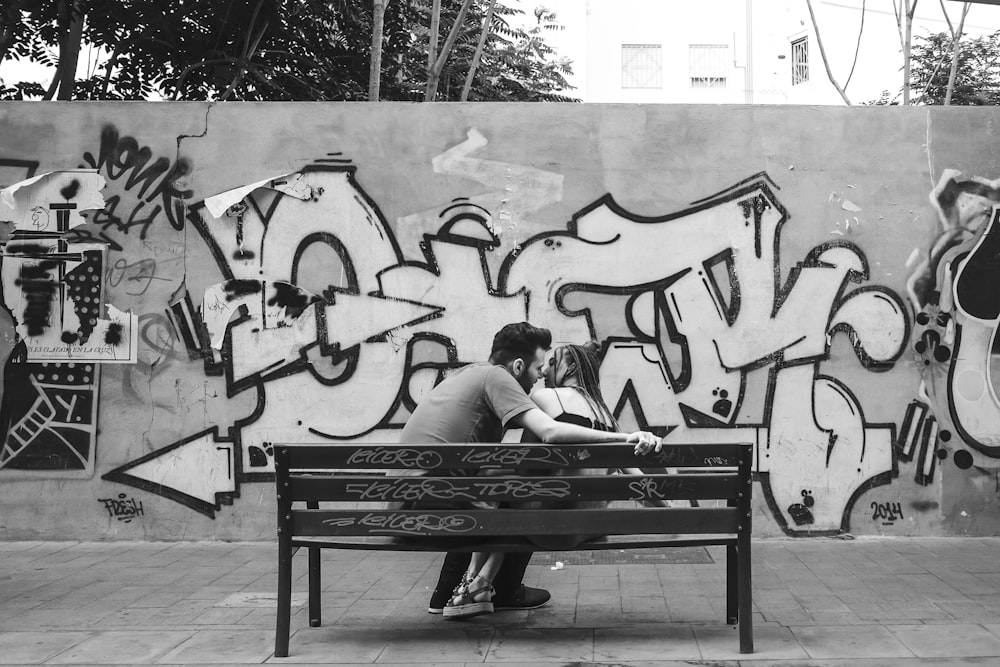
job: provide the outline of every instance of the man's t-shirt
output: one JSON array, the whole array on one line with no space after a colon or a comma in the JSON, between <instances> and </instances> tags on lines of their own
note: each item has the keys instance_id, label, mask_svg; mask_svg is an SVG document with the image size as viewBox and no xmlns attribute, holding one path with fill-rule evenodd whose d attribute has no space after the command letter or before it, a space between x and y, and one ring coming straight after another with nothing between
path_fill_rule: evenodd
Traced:
<instances>
[{"instance_id":1,"label":"man's t-shirt","mask_svg":"<svg viewBox=\"0 0 1000 667\"><path fill-rule=\"evenodd\" d=\"M455 372L438 385L423 398L401 432L400 443L425 443L500 442L510 420L536 406L511 374L502 366L484 362L468 365Z\"/></svg>"},{"instance_id":2,"label":"man's t-shirt","mask_svg":"<svg viewBox=\"0 0 1000 667\"><path fill-rule=\"evenodd\" d=\"M468 365L453 373L424 396L402 430L400 442L406 444L500 442L506 427L514 417L537 407L505 367L483 362ZM387 509L430 509L475 507L480 509L494 507L496 503L471 502L456 500L436 500L431 498L416 501L390 502ZM387 471L386 477L406 477L439 474L462 475L462 470L449 472L411 468ZM456 536L436 539L453 547L479 538Z\"/></svg>"}]
</instances>

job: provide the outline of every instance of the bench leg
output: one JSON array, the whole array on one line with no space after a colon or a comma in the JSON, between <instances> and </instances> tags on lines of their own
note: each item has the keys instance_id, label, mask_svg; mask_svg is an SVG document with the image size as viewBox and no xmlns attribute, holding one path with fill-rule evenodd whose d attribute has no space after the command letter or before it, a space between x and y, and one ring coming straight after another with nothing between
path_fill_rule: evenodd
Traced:
<instances>
[{"instance_id":1,"label":"bench leg","mask_svg":"<svg viewBox=\"0 0 1000 667\"><path fill-rule=\"evenodd\" d=\"M290 540L279 536L278 543L278 576L275 645L274 657L288 657L290 627L290 613L292 578L292 550Z\"/></svg>"},{"instance_id":2,"label":"bench leg","mask_svg":"<svg viewBox=\"0 0 1000 667\"><path fill-rule=\"evenodd\" d=\"M738 551L735 544L726 544L726 597L727 601L726 612L727 624L734 625L738 623L740 619L738 604L739 599L738 582L738 565L740 560Z\"/></svg>"},{"instance_id":3,"label":"bench leg","mask_svg":"<svg viewBox=\"0 0 1000 667\"><path fill-rule=\"evenodd\" d=\"M740 653L754 653L752 614L752 599L750 541L750 536L746 530L740 534L736 548L739 556L738 565L738 604L740 647Z\"/></svg>"},{"instance_id":4,"label":"bench leg","mask_svg":"<svg viewBox=\"0 0 1000 667\"><path fill-rule=\"evenodd\" d=\"M318 547L309 547L308 552L309 569L308 570L308 588L310 627L318 627L321 625L321 569L320 559L321 549Z\"/></svg>"}]
</instances>

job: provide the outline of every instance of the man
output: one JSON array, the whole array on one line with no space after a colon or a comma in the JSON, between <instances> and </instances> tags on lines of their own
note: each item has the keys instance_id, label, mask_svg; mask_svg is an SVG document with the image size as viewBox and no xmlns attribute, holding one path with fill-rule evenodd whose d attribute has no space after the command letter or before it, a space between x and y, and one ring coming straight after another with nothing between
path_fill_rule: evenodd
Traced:
<instances>
[{"instance_id":1,"label":"man","mask_svg":"<svg viewBox=\"0 0 1000 667\"><path fill-rule=\"evenodd\" d=\"M501 442L505 429L527 428L545 443L602 442L620 442L634 444L637 454L660 448L660 439L648 432L610 433L556 421L537 407L527 394L542 373L545 354L551 345L551 333L547 330L523 322L506 325L495 335L489 361L470 364L452 374L423 397L402 431L400 442L416 444L428 443ZM494 581L494 609L533 609L545 605L551 597L548 591L524 586L521 582L532 553L508 553ZM428 613L441 614L454 588L458 585L470 562L471 553L448 552L428 607Z\"/></svg>"}]
</instances>

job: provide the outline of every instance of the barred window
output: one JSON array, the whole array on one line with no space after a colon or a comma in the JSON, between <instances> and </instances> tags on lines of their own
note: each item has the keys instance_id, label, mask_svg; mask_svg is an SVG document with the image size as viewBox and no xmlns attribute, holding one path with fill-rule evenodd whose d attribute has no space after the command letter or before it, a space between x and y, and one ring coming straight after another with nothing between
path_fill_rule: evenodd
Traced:
<instances>
[{"instance_id":1,"label":"barred window","mask_svg":"<svg viewBox=\"0 0 1000 667\"><path fill-rule=\"evenodd\" d=\"M722 44L691 44L689 48L689 66L691 87L698 88L724 88L727 84L727 77L729 70L729 62L728 45Z\"/></svg>"},{"instance_id":2,"label":"barred window","mask_svg":"<svg viewBox=\"0 0 1000 667\"><path fill-rule=\"evenodd\" d=\"M660 44L622 44L622 88L662 88L662 50Z\"/></svg>"},{"instance_id":3,"label":"barred window","mask_svg":"<svg viewBox=\"0 0 1000 667\"><path fill-rule=\"evenodd\" d=\"M810 81L809 80L808 38L804 37L791 43L792 86Z\"/></svg>"}]
</instances>

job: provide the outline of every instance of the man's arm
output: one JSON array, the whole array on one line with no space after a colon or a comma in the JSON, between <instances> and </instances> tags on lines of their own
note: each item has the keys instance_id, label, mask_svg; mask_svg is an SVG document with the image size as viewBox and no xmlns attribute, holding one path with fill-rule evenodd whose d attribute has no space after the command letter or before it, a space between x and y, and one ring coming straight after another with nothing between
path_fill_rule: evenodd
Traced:
<instances>
[{"instance_id":1,"label":"man's arm","mask_svg":"<svg viewBox=\"0 0 1000 667\"><path fill-rule=\"evenodd\" d=\"M662 447L660 439L651 433L640 431L631 433L606 432L555 420L539 408L532 408L510 419L509 427L528 429L545 443L573 443L577 442L598 443L606 442L635 444L635 452L640 455L654 449L658 452Z\"/></svg>"}]
</instances>

